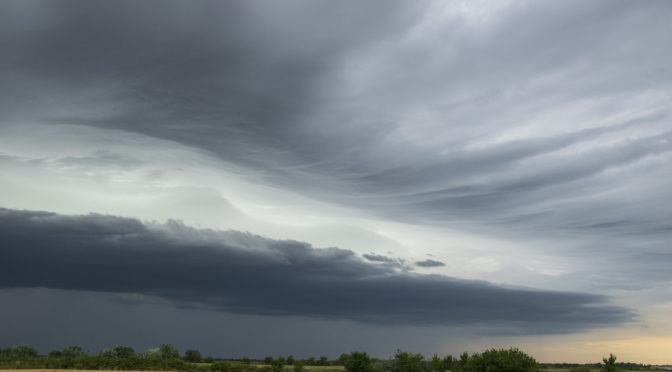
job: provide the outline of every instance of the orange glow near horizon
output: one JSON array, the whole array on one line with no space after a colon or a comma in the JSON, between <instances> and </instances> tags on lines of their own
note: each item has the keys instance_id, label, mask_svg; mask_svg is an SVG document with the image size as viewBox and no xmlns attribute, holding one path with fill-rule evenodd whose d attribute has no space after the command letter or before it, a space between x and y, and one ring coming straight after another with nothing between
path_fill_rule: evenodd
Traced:
<instances>
[{"instance_id":1,"label":"orange glow near horizon","mask_svg":"<svg viewBox=\"0 0 672 372\"><path fill-rule=\"evenodd\" d=\"M664 365L672 365L672 336L638 336L629 337L625 336L612 338L608 337L601 338L591 337L592 341L586 337L577 336L575 341L568 340L565 336L558 339L549 338L542 341L529 339L525 342L519 343L515 346L531 355L541 363L601 363L603 358L612 353L617 356L617 362L628 362L645 364Z\"/></svg>"}]
</instances>

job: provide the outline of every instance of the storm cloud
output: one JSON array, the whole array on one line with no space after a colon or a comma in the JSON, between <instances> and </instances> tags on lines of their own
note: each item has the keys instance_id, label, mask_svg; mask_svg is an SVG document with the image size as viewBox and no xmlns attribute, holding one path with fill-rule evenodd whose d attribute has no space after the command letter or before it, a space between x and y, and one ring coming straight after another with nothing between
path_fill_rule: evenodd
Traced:
<instances>
[{"instance_id":1,"label":"storm cloud","mask_svg":"<svg viewBox=\"0 0 672 372\"><path fill-rule=\"evenodd\" d=\"M0 78L6 88L0 98L5 123L41 122L82 125L139 133L188 145L216 155L224 163L244 167L247 177L276 187L295 188L316 199L355 207L388 219L437 224L462 221L540 230L575 229L572 217L581 218L580 227L611 223L609 208L574 203L522 223L532 208L553 200L574 198L576 187L583 188L585 200L611 186L610 174L649 161L666 173L670 170L655 160L670 157L670 111L665 98L670 87L669 18L672 11L666 2L591 2L569 1L551 5L537 2L462 12L459 4L380 2L332 4L294 1L271 5L260 2L219 2L190 6L177 2L135 4L126 0L109 4L58 1L43 5L35 2L9 2L2 14L2 45L7 56L0 64ZM626 223L658 230L660 222L632 212ZM543 122L546 131L516 130Z\"/></svg>"},{"instance_id":2,"label":"storm cloud","mask_svg":"<svg viewBox=\"0 0 672 372\"><path fill-rule=\"evenodd\" d=\"M0 243L3 247L1 286L5 288L30 287L133 293L157 296L173 301L182 306L192 306L245 314L288 315L394 324L439 325L474 325L511 328L507 332L526 334L571 332L587 328L611 326L631 321L634 315L629 309L609 305L606 298L598 295L506 288L480 281L470 281L435 275L423 275L397 271L388 267L366 263L352 251L335 248L318 249L302 242L272 240L242 232L198 230L173 221L162 224L144 224L137 220L103 215L67 216L44 212L4 210L0 211Z\"/></svg>"}]
</instances>

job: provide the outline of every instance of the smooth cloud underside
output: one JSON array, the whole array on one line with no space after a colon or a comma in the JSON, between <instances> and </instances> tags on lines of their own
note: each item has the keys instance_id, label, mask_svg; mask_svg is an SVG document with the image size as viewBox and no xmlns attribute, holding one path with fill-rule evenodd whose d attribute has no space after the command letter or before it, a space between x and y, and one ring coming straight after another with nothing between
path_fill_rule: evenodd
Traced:
<instances>
[{"instance_id":1,"label":"smooth cloud underside","mask_svg":"<svg viewBox=\"0 0 672 372\"><path fill-rule=\"evenodd\" d=\"M33 287L146 294L172 300L180 306L195 306L236 313L299 316L389 324L434 325L471 325L523 334L539 334L577 332L590 328L611 326L631 321L635 316L629 309L608 305L606 297L590 294L504 288L486 282L462 280L440 275L423 275L401 271L392 266L366 262L352 251L336 248L318 249L302 242L273 240L247 233L195 229L173 221L162 224L147 224L134 219L101 215L66 216L53 213L0 209L0 242L3 258L0 262L0 288ZM429 266L436 265L433 260L426 260Z\"/></svg>"}]
</instances>

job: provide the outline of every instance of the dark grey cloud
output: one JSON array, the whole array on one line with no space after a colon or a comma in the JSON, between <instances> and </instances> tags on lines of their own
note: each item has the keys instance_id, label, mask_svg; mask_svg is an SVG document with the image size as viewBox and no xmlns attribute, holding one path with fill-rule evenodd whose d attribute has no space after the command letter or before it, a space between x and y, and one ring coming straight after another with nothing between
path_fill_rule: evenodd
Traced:
<instances>
[{"instance_id":1,"label":"dark grey cloud","mask_svg":"<svg viewBox=\"0 0 672 372\"><path fill-rule=\"evenodd\" d=\"M443 262L431 259L427 259L422 261L418 261L414 264L417 266L426 268L429 267L440 267L445 266L445 263Z\"/></svg>"},{"instance_id":2,"label":"dark grey cloud","mask_svg":"<svg viewBox=\"0 0 672 372\"><path fill-rule=\"evenodd\" d=\"M506 328L508 332L526 334L578 332L589 328L613 326L631 321L635 315L630 310L610 305L604 296L589 294L506 288L484 282L463 280L437 275L423 275L400 271L388 266L368 263L351 251L337 248L318 249L302 242L273 240L245 233L193 229L173 221L158 225L148 225L134 219L100 215L68 216L51 213L2 209L0 213L0 245L3 259L0 263L0 288L41 287L60 289L130 293L157 296L173 301L180 306L203 308L244 314L301 316L328 319L340 319L382 324L442 325L471 325L489 328Z\"/></svg>"}]
</instances>

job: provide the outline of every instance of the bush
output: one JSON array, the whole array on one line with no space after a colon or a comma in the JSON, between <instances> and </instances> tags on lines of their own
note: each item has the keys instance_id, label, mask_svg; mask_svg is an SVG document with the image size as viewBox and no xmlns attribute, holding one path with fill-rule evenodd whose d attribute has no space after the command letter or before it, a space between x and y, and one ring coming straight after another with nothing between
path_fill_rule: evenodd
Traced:
<instances>
[{"instance_id":1,"label":"bush","mask_svg":"<svg viewBox=\"0 0 672 372\"><path fill-rule=\"evenodd\" d=\"M589 367L585 366L582 366L578 367L574 367L569 369L568 372L591 372L591 370Z\"/></svg>"}]
</instances>

